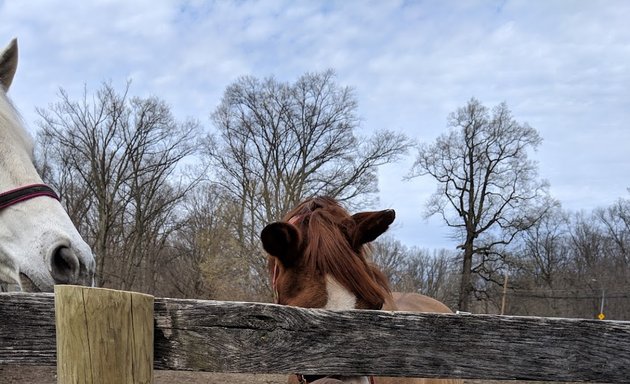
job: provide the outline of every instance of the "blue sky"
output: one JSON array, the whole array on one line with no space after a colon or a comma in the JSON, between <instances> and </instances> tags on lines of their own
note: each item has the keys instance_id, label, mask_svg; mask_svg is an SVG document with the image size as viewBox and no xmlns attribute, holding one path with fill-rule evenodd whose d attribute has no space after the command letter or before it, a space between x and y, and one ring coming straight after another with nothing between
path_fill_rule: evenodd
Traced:
<instances>
[{"instance_id":1,"label":"blue sky","mask_svg":"<svg viewBox=\"0 0 630 384\"><path fill-rule=\"evenodd\" d=\"M13 36L19 39L20 63L10 94L31 130L35 130L35 109L56 101L59 86L79 98L85 85L92 92L105 80L122 89L127 79L133 79L131 94L139 96L157 95L170 103L177 118L196 117L210 130L209 114L216 107L226 86L242 75L271 76L291 82L305 72L334 68L340 84L354 87L358 100L362 134L385 128L402 132L419 141L431 141L446 130L446 116L473 96L489 107L506 100L516 119L537 128L544 140L540 149L530 155L539 162L540 176L550 181L552 194L569 210L587 210L608 205L621 197L630 197L630 85L630 1L540 1L184 1L0 1L0 45L6 45ZM429 177L403 181L414 159L412 154L405 161L380 169L380 208L395 208L399 217L391 233L409 246L454 248L448 232L438 219L423 220L423 207L436 185Z\"/></svg>"}]
</instances>

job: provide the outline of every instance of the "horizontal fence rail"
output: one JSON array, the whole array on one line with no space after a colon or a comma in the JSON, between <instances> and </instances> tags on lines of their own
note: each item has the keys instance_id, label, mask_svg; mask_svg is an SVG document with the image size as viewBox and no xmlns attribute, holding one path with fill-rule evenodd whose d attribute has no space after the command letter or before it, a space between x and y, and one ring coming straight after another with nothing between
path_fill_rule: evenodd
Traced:
<instances>
[{"instance_id":1,"label":"horizontal fence rail","mask_svg":"<svg viewBox=\"0 0 630 384\"><path fill-rule=\"evenodd\" d=\"M360 375L554 381L586 381L624 383L630 380L630 322L528 317L412 313L377 311L332 311L286 307L270 304L154 298L154 369L248 373L284 373ZM56 365L54 294L11 293L0 295L0 364L27 365Z\"/></svg>"}]
</instances>

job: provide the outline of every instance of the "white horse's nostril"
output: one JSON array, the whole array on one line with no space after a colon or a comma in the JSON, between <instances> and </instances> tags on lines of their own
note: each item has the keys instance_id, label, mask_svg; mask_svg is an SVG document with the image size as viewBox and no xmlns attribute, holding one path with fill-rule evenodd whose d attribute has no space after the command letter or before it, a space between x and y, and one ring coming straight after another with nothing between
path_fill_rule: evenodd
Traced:
<instances>
[{"instance_id":1,"label":"white horse's nostril","mask_svg":"<svg viewBox=\"0 0 630 384\"><path fill-rule=\"evenodd\" d=\"M80 273L80 262L73 249L65 246L61 246L54 249L51 259L51 273L56 283L73 283L77 281Z\"/></svg>"}]
</instances>

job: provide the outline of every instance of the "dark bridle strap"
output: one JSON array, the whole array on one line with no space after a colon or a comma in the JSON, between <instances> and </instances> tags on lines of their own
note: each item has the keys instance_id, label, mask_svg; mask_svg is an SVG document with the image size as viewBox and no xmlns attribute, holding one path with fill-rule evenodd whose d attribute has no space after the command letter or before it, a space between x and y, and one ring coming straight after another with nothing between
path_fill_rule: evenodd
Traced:
<instances>
[{"instance_id":1,"label":"dark bridle strap","mask_svg":"<svg viewBox=\"0 0 630 384\"><path fill-rule=\"evenodd\" d=\"M60 200L59 197L53 189L43 184L33 184L14 189L0 194L0 210L26 200L41 196L45 196Z\"/></svg>"}]
</instances>

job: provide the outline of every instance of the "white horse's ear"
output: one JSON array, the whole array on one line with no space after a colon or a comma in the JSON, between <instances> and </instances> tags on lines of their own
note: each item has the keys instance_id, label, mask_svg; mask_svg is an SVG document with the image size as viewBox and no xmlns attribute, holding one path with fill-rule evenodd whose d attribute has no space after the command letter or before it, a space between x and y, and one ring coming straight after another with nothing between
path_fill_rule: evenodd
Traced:
<instances>
[{"instance_id":1,"label":"white horse's ear","mask_svg":"<svg viewBox=\"0 0 630 384\"><path fill-rule=\"evenodd\" d=\"M15 37L9 44L2 52L0 55L0 84L5 92L8 91L12 82L17 68L18 58L18 49L17 40Z\"/></svg>"}]
</instances>

